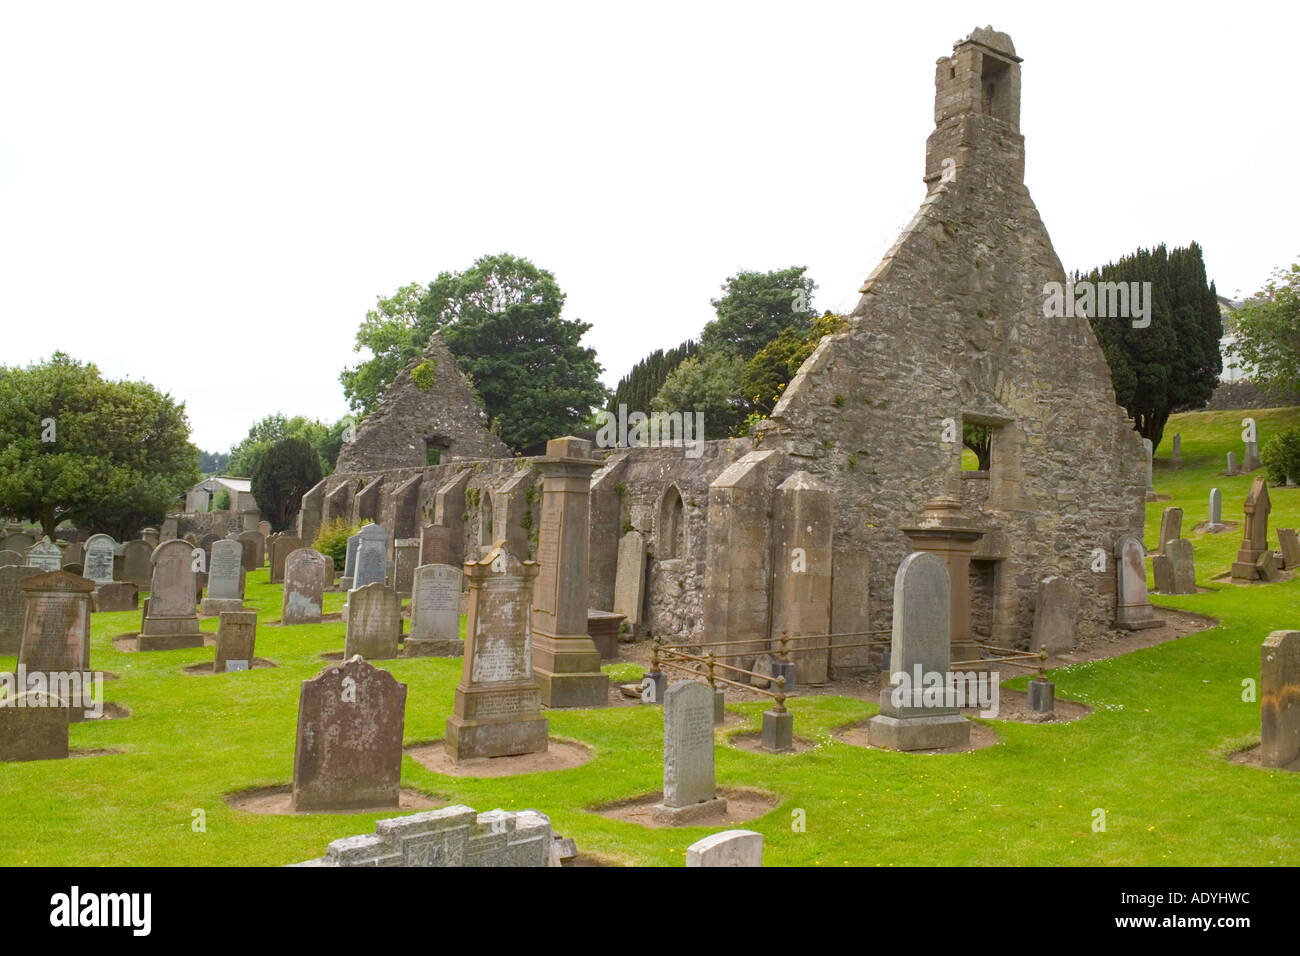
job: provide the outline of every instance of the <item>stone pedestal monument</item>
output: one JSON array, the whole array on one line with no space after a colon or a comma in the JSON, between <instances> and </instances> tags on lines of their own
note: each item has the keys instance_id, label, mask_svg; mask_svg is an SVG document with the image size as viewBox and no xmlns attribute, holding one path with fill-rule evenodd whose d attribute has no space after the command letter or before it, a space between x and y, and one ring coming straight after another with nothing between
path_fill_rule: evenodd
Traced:
<instances>
[{"instance_id":1,"label":"stone pedestal monument","mask_svg":"<svg viewBox=\"0 0 1300 956\"><path fill-rule=\"evenodd\" d=\"M1252 581L1260 577L1256 563L1267 549L1267 537L1268 519L1271 508L1266 478L1255 477L1244 505L1244 522L1242 546L1231 568L1231 576L1234 581Z\"/></svg>"},{"instance_id":2,"label":"stone pedestal monument","mask_svg":"<svg viewBox=\"0 0 1300 956\"><path fill-rule=\"evenodd\" d=\"M961 501L947 494L927 499L919 526L901 529L916 550L936 554L946 565L950 581L950 604L949 615L951 642L960 661L974 658L970 587L970 563L975 547L985 532L969 523L963 516Z\"/></svg>"}]
</instances>

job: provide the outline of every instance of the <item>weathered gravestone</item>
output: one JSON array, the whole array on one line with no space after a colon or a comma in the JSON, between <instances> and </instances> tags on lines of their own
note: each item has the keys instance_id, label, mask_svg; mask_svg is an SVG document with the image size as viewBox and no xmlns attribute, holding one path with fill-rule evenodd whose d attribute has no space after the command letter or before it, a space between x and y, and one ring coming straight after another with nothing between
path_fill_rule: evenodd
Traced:
<instances>
[{"instance_id":1,"label":"weathered gravestone","mask_svg":"<svg viewBox=\"0 0 1300 956\"><path fill-rule=\"evenodd\" d=\"M1261 764L1270 767L1283 767L1300 758L1300 631L1273 631L1261 646L1261 674L1260 693L1261 715Z\"/></svg>"},{"instance_id":2,"label":"weathered gravestone","mask_svg":"<svg viewBox=\"0 0 1300 956\"><path fill-rule=\"evenodd\" d=\"M1238 474L1236 456L1234 452L1228 451L1226 457L1226 474L1229 476L1234 476Z\"/></svg>"},{"instance_id":3,"label":"weathered gravestone","mask_svg":"<svg viewBox=\"0 0 1300 956\"><path fill-rule=\"evenodd\" d=\"M646 555L644 539L639 531L629 530L619 541L617 559L613 607L614 612L624 616L627 622L629 635L635 637L639 632L643 616L645 588Z\"/></svg>"},{"instance_id":4,"label":"weathered gravestone","mask_svg":"<svg viewBox=\"0 0 1300 956\"><path fill-rule=\"evenodd\" d=\"M1232 580L1245 581L1257 580L1259 574L1256 563L1267 549L1267 528L1271 505L1266 478L1262 476L1255 478L1244 505L1244 522L1242 546L1231 569Z\"/></svg>"},{"instance_id":5,"label":"weathered gravestone","mask_svg":"<svg viewBox=\"0 0 1300 956\"><path fill-rule=\"evenodd\" d=\"M1181 445L1181 435L1176 433L1173 437L1171 459L1171 464L1176 468L1180 468L1182 464Z\"/></svg>"},{"instance_id":6,"label":"weathered gravestone","mask_svg":"<svg viewBox=\"0 0 1300 956\"><path fill-rule=\"evenodd\" d=\"M463 573L457 568L444 565L428 565L415 569L411 608L411 628L405 644L405 656L461 656L464 652L464 643L460 637L460 599Z\"/></svg>"},{"instance_id":7,"label":"weathered gravestone","mask_svg":"<svg viewBox=\"0 0 1300 956\"><path fill-rule=\"evenodd\" d=\"M0 567L7 566L25 566L25 559L24 555L18 552L10 550L0 550Z\"/></svg>"},{"instance_id":8,"label":"weathered gravestone","mask_svg":"<svg viewBox=\"0 0 1300 956\"><path fill-rule=\"evenodd\" d=\"M270 583L283 583L285 574L285 563L288 555L294 551L308 546L308 542L300 538L281 536L270 543Z\"/></svg>"},{"instance_id":9,"label":"weathered gravestone","mask_svg":"<svg viewBox=\"0 0 1300 956\"><path fill-rule=\"evenodd\" d=\"M326 588L327 573L332 584L332 559L310 548L299 548L289 554L285 561L285 580L282 600L281 623L285 625L319 623L322 618L323 595Z\"/></svg>"},{"instance_id":10,"label":"weathered gravestone","mask_svg":"<svg viewBox=\"0 0 1300 956\"><path fill-rule=\"evenodd\" d=\"M1277 531L1283 558L1283 567L1287 570L1293 570L1300 566L1300 538L1294 529L1281 528Z\"/></svg>"},{"instance_id":11,"label":"weathered gravestone","mask_svg":"<svg viewBox=\"0 0 1300 956\"><path fill-rule=\"evenodd\" d=\"M1157 546L1154 552L1163 554L1166 550L1166 543L1170 540L1181 538L1181 527L1183 512L1182 508L1168 507L1163 510Z\"/></svg>"},{"instance_id":12,"label":"weathered gravestone","mask_svg":"<svg viewBox=\"0 0 1300 956\"><path fill-rule=\"evenodd\" d=\"M346 660L358 655L367 660L394 658L398 656L402 622L400 614L400 602L395 592L381 582L373 582L349 591L344 655Z\"/></svg>"},{"instance_id":13,"label":"weathered gravestone","mask_svg":"<svg viewBox=\"0 0 1300 956\"><path fill-rule=\"evenodd\" d=\"M94 589L92 581L59 570L40 574L23 579L18 585L26 600L22 638L18 654L18 665L30 672L54 672L67 673L86 670L89 663L89 639L91 596Z\"/></svg>"},{"instance_id":14,"label":"weathered gravestone","mask_svg":"<svg viewBox=\"0 0 1300 956\"><path fill-rule=\"evenodd\" d=\"M223 539L213 543L208 572L207 592L201 603L201 612L206 616L218 615L224 612L237 612L243 609L242 597L246 572L243 565L245 550L241 541Z\"/></svg>"},{"instance_id":15,"label":"weathered gravestone","mask_svg":"<svg viewBox=\"0 0 1300 956\"><path fill-rule=\"evenodd\" d=\"M1257 579L1270 583L1279 581L1283 579L1281 561L1275 551L1265 550L1255 562Z\"/></svg>"},{"instance_id":16,"label":"weathered gravestone","mask_svg":"<svg viewBox=\"0 0 1300 956\"><path fill-rule=\"evenodd\" d=\"M686 854L686 867L762 867L763 835L757 832L744 830L727 830L709 835L688 847Z\"/></svg>"},{"instance_id":17,"label":"weathered gravestone","mask_svg":"<svg viewBox=\"0 0 1300 956\"><path fill-rule=\"evenodd\" d=\"M128 542L122 547L123 561L122 581L142 587L147 587L151 584L152 572L152 557L153 549L143 539Z\"/></svg>"},{"instance_id":18,"label":"weathered gravestone","mask_svg":"<svg viewBox=\"0 0 1300 956\"><path fill-rule=\"evenodd\" d=\"M1176 594L1196 594L1194 555L1191 541L1179 538L1166 543L1166 552L1171 565L1173 581L1173 589L1167 593Z\"/></svg>"},{"instance_id":19,"label":"weathered gravestone","mask_svg":"<svg viewBox=\"0 0 1300 956\"><path fill-rule=\"evenodd\" d=\"M150 547L151 551L156 548L161 541L159 531L154 528L146 528L141 531L141 540L145 541Z\"/></svg>"},{"instance_id":20,"label":"weathered gravestone","mask_svg":"<svg viewBox=\"0 0 1300 956\"><path fill-rule=\"evenodd\" d=\"M444 747L455 761L547 751L547 720L541 713L540 691L532 669L531 590L539 569L535 562L522 562L499 546L478 561L464 565L470 593L462 678L455 691L454 714L447 720Z\"/></svg>"},{"instance_id":21,"label":"weathered gravestone","mask_svg":"<svg viewBox=\"0 0 1300 956\"><path fill-rule=\"evenodd\" d=\"M1155 554L1152 558L1152 574L1154 590L1159 593L1166 594L1174 593L1175 584L1173 563L1167 555Z\"/></svg>"},{"instance_id":22,"label":"weathered gravestone","mask_svg":"<svg viewBox=\"0 0 1300 956\"><path fill-rule=\"evenodd\" d=\"M196 585L191 544L178 538L162 542L152 555L153 571L146 614L137 644L139 651L152 651L202 646L203 640L196 611Z\"/></svg>"},{"instance_id":23,"label":"weathered gravestone","mask_svg":"<svg viewBox=\"0 0 1300 956\"><path fill-rule=\"evenodd\" d=\"M664 729L664 775L663 802L651 808L652 817L665 823L683 825L726 812L727 801L717 795L714 767L714 695L712 689L702 682L689 681L669 687L665 695L663 711Z\"/></svg>"},{"instance_id":24,"label":"weathered gravestone","mask_svg":"<svg viewBox=\"0 0 1300 956\"><path fill-rule=\"evenodd\" d=\"M295 811L398 807L405 703L408 689L387 672L372 666L358 656L328 667L315 678L302 683L295 749L292 801Z\"/></svg>"},{"instance_id":25,"label":"weathered gravestone","mask_svg":"<svg viewBox=\"0 0 1300 956\"><path fill-rule=\"evenodd\" d=\"M19 761L66 758L69 754L69 737L70 707L55 695L40 691L29 691L5 697L0 690L0 746L0 761Z\"/></svg>"},{"instance_id":26,"label":"weathered gravestone","mask_svg":"<svg viewBox=\"0 0 1300 956\"><path fill-rule=\"evenodd\" d=\"M1205 529L1206 533L1220 533L1226 530L1226 526L1222 522L1222 497L1220 489L1214 488L1210 490L1209 501L1209 516Z\"/></svg>"},{"instance_id":27,"label":"weathered gravestone","mask_svg":"<svg viewBox=\"0 0 1300 956\"><path fill-rule=\"evenodd\" d=\"M430 524L422 527L420 537L419 566L440 564L454 566L450 544L450 534L449 529L443 526Z\"/></svg>"},{"instance_id":28,"label":"weathered gravestone","mask_svg":"<svg viewBox=\"0 0 1300 956\"><path fill-rule=\"evenodd\" d=\"M63 554L59 546L52 543L47 536L27 550L25 557L27 566L37 568L43 571L56 571L62 569L63 561Z\"/></svg>"},{"instance_id":29,"label":"weathered gravestone","mask_svg":"<svg viewBox=\"0 0 1300 956\"><path fill-rule=\"evenodd\" d=\"M1116 626L1127 631L1162 626L1162 621L1155 616L1149 601L1146 579L1145 555L1142 542L1133 536L1126 536L1117 543L1116 549L1117 599Z\"/></svg>"},{"instance_id":30,"label":"weathered gravestone","mask_svg":"<svg viewBox=\"0 0 1300 956\"><path fill-rule=\"evenodd\" d=\"M226 673L228 662L237 661L247 662L250 668L254 659L257 618L257 613L253 611L247 612L222 612L215 646L214 673Z\"/></svg>"},{"instance_id":31,"label":"weathered gravestone","mask_svg":"<svg viewBox=\"0 0 1300 956\"><path fill-rule=\"evenodd\" d=\"M345 590L351 590L353 586L356 562L356 556L362 539L359 532L348 537L345 554L345 563L340 583L340 587Z\"/></svg>"},{"instance_id":32,"label":"weathered gravestone","mask_svg":"<svg viewBox=\"0 0 1300 956\"><path fill-rule=\"evenodd\" d=\"M31 535L24 532L13 532L6 535L0 542L0 550L12 550L24 555L36 543L36 539Z\"/></svg>"},{"instance_id":33,"label":"weathered gravestone","mask_svg":"<svg viewBox=\"0 0 1300 956\"><path fill-rule=\"evenodd\" d=\"M970 742L970 723L946 700L928 702L922 694L923 683L937 679L947 684L950 668L950 579L946 563L932 552L914 552L903 559L895 576L890 661L891 685L880 692L880 713L868 722L870 744L903 751L960 747Z\"/></svg>"},{"instance_id":34,"label":"weathered gravestone","mask_svg":"<svg viewBox=\"0 0 1300 956\"><path fill-rule=\"evenodd\" d=\"M1064 577L1053 575L1042 579L1039 583L1032 628L1030 648L1031 652L1045 651L1049 654L1058 654L1071 650L1074 644L1076 628L1081 608L1079 590Z\"/></svg>"},{"instance_id":35,"label":"weathered gravestone","mask_svg":"<svg viewBox=\"0 0 1300 956\"><path fill-rule=\"evenodd\" d=\"M103 534L97 534L90 537L86 542L83 566L83 576L92 581L97 587L103 584L112 583L114 579L114 557L117 544L111 536Z\"/></svg>"},{"instance_id":36,"label":"weathered gravestone","mask_svg":"<svg viewBox=\"0 0 1300 956\"><path fill-rule=\"evenodd\" d=\"M1153 444L1151 440L1147 438L1142 439L1145 452L1145 457L1146 497L1148 501L1155 500L1156 494L1153 483Z\"/></svg>"},{"instance_id":37,"label":"weathered gravestone","mask_svg":"<svg viewBox=\"0 0 1300 956\"><path fill-rule=\"evenodd\" d=\"M104 584L95 592L93 610L100 612L110 612L133 611L139 608L139 589L135 584L121 583Z\"/></svg>"},{"instance_id":38,"label":"weathered gravestone","mask_svg":"<svg viewBox=\"0 0 1300 956\"><path fill-rule=\"evenodd\" d=\"M374 583L386 584L388 579L386 554L388 534L382 526L375 524L364 526L359 533L359 542L357 548L352 588L356 589Z\"/></svg>"},{"instance_id":39,"label":"weathered gravestone","mask_svg":"<svg viewBox=\"0 0 1300 956\"><path fill-rule=\"evenodd\" d=\"M241 531L235 538L242 548L242 566L246 573L258 570L262 565L262 550L264 543L260 535L255 531Z\"/></svg>"},{"instance_id":40,"label":"weathered gravestone","mask_svg":"<svg viewBox=\"0 0 1300 956\"><path fill-rule=\"evenodd\" d=\"M21 644L26 602L19 585L22 580L36 576L42 573L39 569L22 565L0 566L0 654L8 655L17 653Z\"/></svg>"},{"instance_id":41,"label":"weathered gravestone","mask_svg":"<svg viewBox=\"0 0 1300 956\"><path fill-rule=\"evenodd\" d=\"M68 564L82 564L84 560L84 544L76 541L66 542L63 558L65 566Z\"/></svg>"},{"instance_id":42,"label":"weathered gravestone","mask_svg":"<svg viewBox=\"0 0 1300 956\"><path fill-rule=\"evenodd\" d=\"M1244 448L1243 471L1249 473L1261 467L1259 455L1258 440L1254 441L1248 441L1244 443Z\"/></svg>"}]
</instances>

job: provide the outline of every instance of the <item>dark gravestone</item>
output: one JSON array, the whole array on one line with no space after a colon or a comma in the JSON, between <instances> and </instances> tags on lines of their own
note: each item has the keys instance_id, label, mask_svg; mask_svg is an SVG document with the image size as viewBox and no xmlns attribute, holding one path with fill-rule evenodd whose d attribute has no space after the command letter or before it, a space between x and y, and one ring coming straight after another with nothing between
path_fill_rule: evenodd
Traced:
<instances>
[{"instance_id":1,"label":"dark gravestone","mask_svg":"<svg viewBox=\"0 0 1300 956\"><path fill-rule=\"evenodd\" d=\"M292 800L295 811L397 807L399 796L406 688L391 675L357 657L324 669L317 677L302 684L295 751Z\"/></svg>"},{"instance_id":2,"label":"dark gravestone","mask_svg":"<svg viewBox=\"0 0 1300 956\"><path fill-rule=\"evenodd\" d=\"M102 585L96 593L94 610L101 612L135 611L139 609L139 589L135 584L119 583Z\"/></svg>"},{"instance_id":3,"label":"dark gravestone","mask_svg":"<svg viewBox=\"0 0 1300 956\"><path fill-rule=\"evenodd\" d=\"M15 564L0 567L0 654L8 655L17 653L21 642L26 603L23 593L19 588L19 584L22 580L39 575L41 571L37 568Z\"/></svg>"},{"instance_id":4,"label":"dark gravestone","mask_svg":"<svg viewBox=\"0 0 1300 956\"><path fill-rule=\"evenodd\" d=\"M0 701L0 761L18 761L66 758L69 754L69 736L70 708L56 697L39 691L29 691Z\"/></svg>"},{"instance_id":5,"label":"dark gravestone","mask_svg":"<svg viewBox=\"0 0 1300 956\"><path fill-rule=\"evenodd\" d=\"M250 665L254 658L257 617L257 612L221 612L219 620L219 628L216 641L214 663L214 673L224 673L227 669L227 661L247 661Z\"/></svg>"},{"instance_id":6,"label":"dark gravestone","mask_svg":"<svg viewBox=\"0 0 1300 956\"><path fill-rule=\"evenodd\" d=\"M92 581L59 570L23 579L19 584L26 601L22 641L18 655L18 664L30 672L68 672L85 670L89 663L89 631L91 596L94 589Z\"/></svg>"}]
</instances>

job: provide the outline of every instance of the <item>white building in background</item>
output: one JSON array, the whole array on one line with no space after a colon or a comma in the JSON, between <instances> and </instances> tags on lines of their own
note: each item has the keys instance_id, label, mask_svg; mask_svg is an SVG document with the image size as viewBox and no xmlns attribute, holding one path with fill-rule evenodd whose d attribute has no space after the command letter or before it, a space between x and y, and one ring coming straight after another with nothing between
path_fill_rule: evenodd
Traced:
<instances>
[{"instance_id":1,"label":"white building in background","mask_svg":"<svg viewBox=\"0 0 1300 956\"><path fill-rule=\"evenodd\" d=\"M229 510L237 514L246 511L257 510L258 506L252 493L250 479L225 476L215 476L204 480L191 488L186 495L185 514L205 513L213 509L217 494L222 490L228 491L230 500Z\"/></svg>"},{"instance_id":2,"label":"white building in background","mask_svg":"<svg viewBox=\"0 0 1300 956\"><path fill-rule=\"evenodd\" d=\"M1244 304L1244 300L1235 300L1219 295L1218 299L1220 311L1224 326L1224 333L1220 341L1220 350L1222 358L1222 371L1219 379L1224 382L1234 382L1251 378L1254 371L1253 367L1243 364L1241 359L1229 353L1228 347L1236 341L1236 335L1231 326L1231 315Z\"/></svg>"}]
</instances>

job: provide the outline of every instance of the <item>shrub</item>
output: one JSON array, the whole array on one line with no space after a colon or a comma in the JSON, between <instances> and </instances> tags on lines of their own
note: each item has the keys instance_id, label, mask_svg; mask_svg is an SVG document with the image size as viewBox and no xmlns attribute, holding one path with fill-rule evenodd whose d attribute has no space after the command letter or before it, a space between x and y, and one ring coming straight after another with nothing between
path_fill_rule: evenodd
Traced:
<instances>
[{"instance_id":1,"label":"shrub","mask_svg":"<svg viewBox=\"0 0 1300 956\"><path fill-rule=\"evenodd\" d=\"M347 544L348 538L360 530L361 525L352 526L342 519L336 519L321 527L312 545L313 548L332 559L336 572L342 572L345 568ZM372 523L366 520L363 525Z\"/></svg>"},{"instance_id":2,"label":"shrub","mask_svg":"<svg viewBox=\"0 0 1300 956\"><path fill-rule=\"evenodd\" d=\"M1266 468L1270 482L1276 485L1284 484L1289 477L1293 481L1300 481L1300 427L1292 427L1278 434L1263 447L1260 457L1261 462Z\"/></svg>"}]
</instances>

